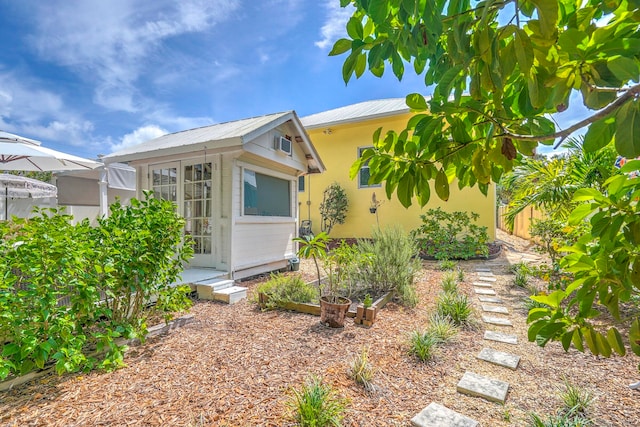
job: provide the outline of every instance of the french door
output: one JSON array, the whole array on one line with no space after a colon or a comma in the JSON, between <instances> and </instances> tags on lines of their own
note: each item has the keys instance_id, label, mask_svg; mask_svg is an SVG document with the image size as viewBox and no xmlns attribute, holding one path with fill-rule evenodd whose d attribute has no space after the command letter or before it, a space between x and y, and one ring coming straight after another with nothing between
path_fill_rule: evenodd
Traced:
<instances>
[{"instance_id":1,"label":"french door","mask_svg":"<svg viewBox=\"0 0 640 427\"><path fill-rule=\"evenodd\" d=\"M185 219L185 235L191 236L193 242L194 256L189 266L216 267L215 247L213 241L215 227L213 209L213 171L211 162L200 162L193 160L149 166L152 188L156 196L176 203L179 212Z\"/></svg>"}]
</instances>

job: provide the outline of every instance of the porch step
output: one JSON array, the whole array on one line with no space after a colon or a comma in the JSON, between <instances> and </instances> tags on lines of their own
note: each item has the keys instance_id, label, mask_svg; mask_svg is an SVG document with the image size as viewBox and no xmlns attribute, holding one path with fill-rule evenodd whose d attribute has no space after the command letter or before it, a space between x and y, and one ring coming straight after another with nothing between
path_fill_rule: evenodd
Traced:
<instances>
[{"instance_id":1,"label":"porch step","mask_svg":"<svg viewBox=\"0 0 640 427\"><path fill-rule=\"evenodd\" d=\"M219 301L224 302L229 304L233 304L247 297L247 288L245 287L235 286L235 282L232 280L212 280L210 283L200 282L196 284L196 288L199 299Z\"/></svg>"}]
</instances>

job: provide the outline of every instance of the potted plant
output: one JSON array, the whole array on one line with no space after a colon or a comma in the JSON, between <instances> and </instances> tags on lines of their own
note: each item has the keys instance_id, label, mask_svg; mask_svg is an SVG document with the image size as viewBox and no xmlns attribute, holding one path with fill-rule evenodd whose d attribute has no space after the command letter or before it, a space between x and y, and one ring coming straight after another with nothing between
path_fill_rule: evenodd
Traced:
<instances>
[{"instance_id":1,"label":"potted plant","mask_svg":"<svg viewBox=\"0 0 640 427\"><path fill-rule=\"evenodd\" d=\"M327 248L330 239L324 231L315 236L305 236L293 240L299 244L298 255L303 258L311 258L314 262L317 273L317 283L320 293L321 323L330 327L337 328L343 327L346 314L352 302L347 297L337 295L342 287L342 283L346 273L346 262L348 261L345 250L340 250L338 247L333 253L328 253ZM322 285L320 269L318 259L323 260L323 267L327 273L327 282L325 286Z\"/></svg>"},{"instance_id":2,"label":"potted plant","mask_svg":"<svg viewBox=\"0 0 640 427\"><path fill-rule=\"evenodd\" d=\"M373 300L370 294L366 294L361 305L360 304L357 308L356 316L354 320L356 324L367 326L372 326L375 320L377 309L376 307L372 307L373 303Z\"/></svg>"}]
</instances>

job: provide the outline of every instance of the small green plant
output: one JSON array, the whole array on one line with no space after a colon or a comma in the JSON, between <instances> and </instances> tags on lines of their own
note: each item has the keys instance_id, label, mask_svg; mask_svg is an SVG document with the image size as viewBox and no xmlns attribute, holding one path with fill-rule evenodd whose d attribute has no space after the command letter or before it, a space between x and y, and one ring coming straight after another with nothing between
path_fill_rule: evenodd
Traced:
<instances>
[{"instance_id":1,"label":"small green plant","mask_svg":"<svg viewBox=\"0 0 640 427\"><path fill-rule=\"evenodd\" d=\"M429 210L421 216L423 224L411 232L418 242L421 250L427 255L439 260L466 259L478 256L484 257L488 256L488 245L489 239L486 228L473 223L478 220L479 214L472 212L468 213L463 211L447 212L438 208Z\"/></svg>"},{"instance_id":2,"label":"small green plant","mask_svg":"<svg viewBox=\"0 0 640 427\"><path fill-rule=\"evenodd\" d=\"M329 385L325 385L319 377L313 376L307 380L301 388L292 390L292 398L287 404L293 412L293 417L298 426L305 427L339 427L346 411L346 402L341 398L337 394Z\"/></svg>"},{"instance_id":3,"label":"small green plant","mask_svg":"<svg viewBox=\"0 0 640 427\"><path fill-rule=\"evenodd\" d=\"M464 282L465 278L465 271L460 268L457 269L458 278L458 282L460 283Z\"/></svg>"},{"instance_id":4,"label":"small green plant","mask_svg":"<svg viewBox=\"0 0 640 427\"><path fill-rule=\"evenodd\" d=\"M336 182L334 182L325 189L323 193L323 199L320 205L321 226L321 230L329 234L334 226L337 224L344 224L346 217L346 213L348 209L348 200L345 190Z\"/></svg>"},{"instance_id":5,"label":"small green plant","mask_svg":"<svg viewBox=\"0 0 640 427\"><path fill-rule=\"evenodd\" d=\"M365 309L371 307L373 303L373 300L370 294L367 293L364 298L363 301L363 306Z\"/></svg>"},{"instance_id":6,"label":"small green plant","mask_svg":"<svg viewBox=\"0 0 640 427\"><path fill-rule=\"evenodd\" d=\"M436 313L435 313L430 316L429 320L429 324L426 331L427 333L442 343L445 343L450 340L458 334L458 328L450 318L442 316Z\"/></svg>"},{"instance_id":7,"label":"small green plant","mask_svg":"<svg viewBox=\"0 0 640 427\"><path fill-rule=\"evenodd\" d=\"M299 247L297 254L302 258L308 259L312 259L316 268L317 278L318 276L317 283L318 287L320 287L321 278L320 267L318 261L326 256L327 252L327 245L331 240L325 232L322 232L316 235L307 235L293 239L293 242L298 243Z\"/></svg>"},{"instance_id":8,"label":"small green plant","mask_svg":"<svg viewBox=\"0 0 640 427\"><path fill-rule=\"evenodd\" d=\"M349 371L349 377L357 383L363 386L368 391L374 391L373 380L375 372L369 361L368 354L369 356L369 347L363 347L360 353L356 354L351 361Z\"/></svg>"},{"instance_id":9,"label":"small green plant","mask_svg":"<svg viewBox=\"0 0 640 427\"><path fill-rule=\"evenodd\" d=\"M257 286L256 291L256 295L263 294L267 296L267 300L262 302L267 310L279 308L284 308L287 303L295 302L300 303L307 303L317 301L319 297L317 288L304 282L302 278L298 275L291 275L287 276L280 274L272 274L269 280Z\"/></svg>"},{"instance_id":10,"label":"small green plant","mask_svg":"<svg viewBox=\"0 0 640 427\"><path fill-rule=\"evenodd\" d=\"M580 415L568 414L561 414L553 415L545 419L536 414L531 414L531 419L529 425L531 427L587 427L592 425L592 421Z\"/></svg>"},{"instance_id":11,"label":"small green plant","mask_svg":"<svg viewBox=\"0 0 640 427\"><path fill-rule=\"evenodd\" d=\"M529 285L529 278L531 274L531 270L527 264L523 262L515 263L511 268L511 270L515 276L513 282L514 285L518 287L525 288Z\"/></svg>"},{"instance_id":12,"label":"small green plant","mask_svg":"<svg viewBox=\"0 0 640 427\"><path fill-rule=\"evenodd\" d=\"M446 259L442 259L438 264L438 269L444 271L448 271L453 270L457 267L457 262L453 260Z\"/></svg>"},{"instance_id":13,"label":"small green plant","mask_svg":"<svg viewBox=\"0 0 640 427\"><path fill-rule=\"evenodd\" d=\"M441 280L441 287L444 292L458 292L458 274L453 271L448 271L443 274Z\"/></svg>"},{"instance_id":14,"label":"small green plant","mask_svg":"<svg viewBox=\"0 0 640 427\"><path fill-rule=\"evenodd\" d=\"M437 346L440 342L432 333L415 330L410 335L410 341L409 354L417 357L420 361L425 362L431 360L434 356Z\"/></svg>"},{"instance_id":15,"label":"small green plant","mask_svg":"<svg viewBox=\"0 0 640 427\"><path fill-rule=\"evenodd\" d=\"M573 384L571 384L566 378L563 380L564 384L564 389L559 394L564 404L564 411L562 412L577 414L577 415L586 416L591 405L594 399L591 392Z\"/></svg>"},{"instance_id":16,"label":"small green plant","mask_svg":"<svg viewBox=\"0 0 640 427\"><path fill-rule=\"evenodd\" d=\"M466 296L467 295L451 292L444 292L438 296L436 304L436 311L441 316L450 318L453 323L458 326L467 324L472 313L472 309L471 304Z\"/></svg>"},{"instance_id":17,"label":"small green plant","mask_svg":"<svg viewBox=\"0 0 640 427\"><path fill-rule=\"evenodd\" d=\"M506 422L511 422L511 414L508 408L505 408L503 411L503 420Z\"/></svg>"}]
</instances>

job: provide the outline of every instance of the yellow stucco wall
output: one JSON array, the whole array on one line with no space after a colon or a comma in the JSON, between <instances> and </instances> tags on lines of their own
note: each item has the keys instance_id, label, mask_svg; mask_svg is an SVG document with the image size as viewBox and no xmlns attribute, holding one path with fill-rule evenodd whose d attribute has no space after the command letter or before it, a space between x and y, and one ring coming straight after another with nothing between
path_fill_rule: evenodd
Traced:
<instances>
[{"instance_id":1,"label":"yellow stucco wall","mask_svg":"<svg viewBox=\"0 0 640 427\"><path fill-rule=\"evenodd\" d=\"M382 125L384 132L391 129L400 130L405 127L409 114L353 123L328 126L330 132L326 131L327 127L306 129L327 169L323 174L315 174L305 177L305 191L299 193L299 215L301 220L311 219L313 233L320 233L320 223L319 209L324 189L333 182L337 182L345 189L349 203L349 207L345 223L334 227L331 233L331 238L370 237L372 227L376 226L376 215L369 212L373 192L382 204L378 209L378 220L381 227L394 224L401 224L407 232L421 224L419 216L431 208L439 207L448 211L472 211L481 214L477 224L487 227L490 239L495 240L496 209L495 188L492 184L487 197L483 195L477 187L459 190L455 182L451 184L450 201L444 202L439 199L432 188L430 201L422 210L416 202L408 210L402 206L395 195L388 201L383 187L373 188L358 188L357 178L353 180L349 179L349 169L357 157L359 147L371 146L373 132Z\"/></svg>"}]
</instances>

